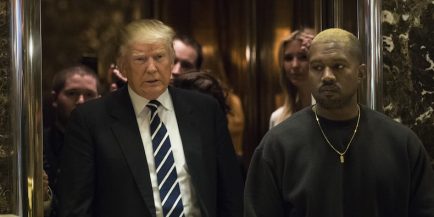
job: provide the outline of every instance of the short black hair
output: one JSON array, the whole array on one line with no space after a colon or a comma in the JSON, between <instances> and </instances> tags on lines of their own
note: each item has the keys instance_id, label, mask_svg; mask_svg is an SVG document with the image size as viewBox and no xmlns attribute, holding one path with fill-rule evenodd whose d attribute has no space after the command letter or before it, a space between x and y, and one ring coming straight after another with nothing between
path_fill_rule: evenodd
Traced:
<instances>
[{"instance_id":1,"label":"short black hair","mask_svg":"<svg viewBox=\"0 0 434 217\"><path fill-rule=\"evenodd\" d=\"M96 80L98 94L99 93L101 92L101 86L97 74L90 68L89 67L82 64L77 64L63 69L54 75L52 86L52 91L58 93L62 91L65 85L67 79L73 75L77 74L82 75L88 75L92 77Z\"/></svg>"},{"instance_id":2,"label":"short black hair","mask_svg":"<svg viewBox=\"0 0 434 217\"><path fill-rule=\"evenodd\" d=\"M197 57L195 61L195 66L196 70L200 70L202 65L203 60L203 56L202 45L198 42L192 37L187 35L176 35L174 38L174 40L179 40L185 44L192 47L196 51L197 55Z\"/></svg>"}]
</instances>

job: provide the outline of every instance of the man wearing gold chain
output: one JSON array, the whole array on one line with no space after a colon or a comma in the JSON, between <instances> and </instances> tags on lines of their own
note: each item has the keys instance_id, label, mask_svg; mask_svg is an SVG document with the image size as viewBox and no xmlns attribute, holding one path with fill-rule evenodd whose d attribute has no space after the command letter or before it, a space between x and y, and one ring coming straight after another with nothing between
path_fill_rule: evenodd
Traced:
<instances>
[{"instance_id":1,"label":"man wearing gold chain","mask_svg":"<svg viewBox=\"0 0 434 217\"><path fill-rule=\"evenodd\" d=\"M245 217L291 216L332 217L383 217L434 216L434 173L431 167L429 158L421 142L411 130L384 115L357 104L357 89L365 74L366 67L362 62L362 51L359 40L352 34L342 29L328 29L317 35L312 42L309 53L309 69L316 105L302 110L268 132L255 152L249 170L245 192Z\"/></svg>"}]
</instances>

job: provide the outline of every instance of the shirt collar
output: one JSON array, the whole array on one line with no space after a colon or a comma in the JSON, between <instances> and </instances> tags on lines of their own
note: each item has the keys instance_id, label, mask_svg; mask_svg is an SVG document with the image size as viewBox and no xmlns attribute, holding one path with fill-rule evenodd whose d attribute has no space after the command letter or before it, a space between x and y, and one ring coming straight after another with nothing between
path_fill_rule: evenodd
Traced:
<instances>
[{"instance_id":1,"label":"shirt collar","mask_svg":"<svg viewBox=\"0 0 434 217\"><path fill-rule=\"evenodd\" d=\"M132 89L128 85L128 90L133 106L135 113L136 116L139 116L145 109L150 100L147 99L139 95ZM156 100L160 102L163 109L169 111L173 110L173 106L171 98L168 89L166 89Z\"/></svg>"}]
</instances>

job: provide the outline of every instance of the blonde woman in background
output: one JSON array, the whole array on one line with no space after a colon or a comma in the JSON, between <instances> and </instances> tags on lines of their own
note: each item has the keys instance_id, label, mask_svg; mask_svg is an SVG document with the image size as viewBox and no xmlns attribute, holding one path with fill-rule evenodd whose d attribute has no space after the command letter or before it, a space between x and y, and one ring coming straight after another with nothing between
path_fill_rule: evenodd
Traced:
<instances>
[{"instance_id":1,"label":"blonde woman in background","mask_svg":"<svg viewBox=\"0 0 434 217\"><path fill-rule=\"evenodd\" d=\"M305 29L301 31L295 31L287 38L282 41L279 52L280 82L284 96L284 104L272 113L270 120L270 129L289 117L294 113L309 105L313 104L314 100L311 96L311 89L309 83L309 70L307 52L314 35L314 31L311 29Z\"/></svg>"}]
</instances>

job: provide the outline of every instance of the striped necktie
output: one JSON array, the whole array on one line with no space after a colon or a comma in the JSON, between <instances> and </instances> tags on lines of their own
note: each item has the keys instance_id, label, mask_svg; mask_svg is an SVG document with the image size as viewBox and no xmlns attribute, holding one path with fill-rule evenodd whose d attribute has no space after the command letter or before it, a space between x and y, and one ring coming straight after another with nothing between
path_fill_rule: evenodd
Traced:
<instances>
[{"instance_id":1,"label":"striped necktie","mask_svg":"<svg viewBox=\"0 0 434 217\"><path fill-rule=\"evenodd\" d=\"M175 217L184 216L183 211L183 204L182 202L179 184L177 178L177 173L176 169L168 132L165 126L158 116L157 109L161 103L155 100L151 100L147 105L151 112L150 128L154 157L159 190L163 211L163 215L166 217L173 216Z\"/></svg>"}]
</instances>

